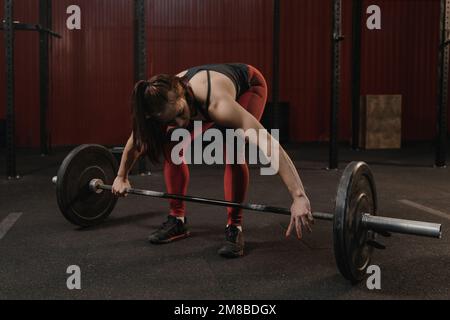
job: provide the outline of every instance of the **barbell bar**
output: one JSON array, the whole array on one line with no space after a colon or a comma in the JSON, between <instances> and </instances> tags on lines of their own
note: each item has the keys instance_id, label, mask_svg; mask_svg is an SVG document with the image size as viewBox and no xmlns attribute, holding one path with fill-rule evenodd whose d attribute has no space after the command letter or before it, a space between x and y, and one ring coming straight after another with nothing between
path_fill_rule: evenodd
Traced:
<instances>
[{"instance_id":1,"label":"barbell bar","mask_svg":"<svg viewBox=\"0 0 450 320\"><path fill-rule=\"evenodd\" d=\"M361 281L365 277L367 268L370 264L374 248L385 248L376 241L376 235L388 236L392 233L397 233L441 239L442 235L442 224L399 219L377 216L377 196L374 178L369 166L363 162L352 162L345 169L340 180L337 191L334 214L322 212L313 212L313 218L320 220L333 221L333 238L335 258L339 269L344 277L354 283ZM99 145L82 145L73 150L64 160L52 182L56 185L57 200L61 211L67 220L78 226L87 227L93 226L101 223L108 217L114 208L118 198L112 194L112 184L116 176L118 165L116 160L108 149ZM257 204L238 203L220 200L172 194L148 190L129 188L125 193L157 198L172 199L211 205L237 208L266 213L272 213L284 215L292 215L289 209Z\"/></svg>"},{"instance_id":2,"label":"barbell bar","mask_svg":"<svg viewBox=\"0 0 450 320\"><path fill-rule=\"evenodd\" d=\"M364 213L362 217L362 224L364 228L375 231L396 233L427 237L440 239L442 237L441 224L431 223L426 222L391 218L378 216L373 216L368 213ZM291 211L285 208L269 206L261 204L239 203L221 200L190 196L185 196L155 191L132 188L127 188L125 192L128 194L157 198L178 200L195 203L225 207L229 207L242 209L259 212L272 213L282 215L291 215ZM100 193L104 191L112 192L112 185L107 185L100 179L94 179L89 182L89 190L94 193ZM319 220L332 221L335 214L322 212L312 212L313 218ZM57 175L52 180L55 185L57 182Z\"/></svg>"}]
</instances>

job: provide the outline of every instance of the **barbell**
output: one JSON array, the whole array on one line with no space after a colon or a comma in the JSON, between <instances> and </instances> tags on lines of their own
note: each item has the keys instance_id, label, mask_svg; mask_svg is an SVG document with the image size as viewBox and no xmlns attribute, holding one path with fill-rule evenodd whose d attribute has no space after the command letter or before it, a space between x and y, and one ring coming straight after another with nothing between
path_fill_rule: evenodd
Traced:
<instances>
[{"instance_id":1,"label":"barbell","mask_svg":"<svg viewBox=\"0 0 450 320\"><path fill-rule=\"evenodd\" d=\"M377 242L376 234L387 237L392 233L396 233L435 238L442 238L442 228L441 224L390 218L377 216L377 196L374 178L369 166L363 162L352 162L345 169L340 180L337 191L334 214L321 212L313 212L314 219L333 221L333 238L335 259L339 270L345 278L354 283L363 280L372 257L373 249L386 249L383 245ZM51 180L56 186L56 192L59 208L66 219L77 226L90 227L102 223L110 214L114 208L118 198L111 193L112 185L118 170L118 163L109 150L99 145L81 145L73 150L64 160L58 171L58 175ZM125 191L129 194L168 199L174 199L210 205L239 208L254 211L288 215L292 214L289 209L257 204L238 203L226 201L129 188Z\"/></svg>"}]
</instances>

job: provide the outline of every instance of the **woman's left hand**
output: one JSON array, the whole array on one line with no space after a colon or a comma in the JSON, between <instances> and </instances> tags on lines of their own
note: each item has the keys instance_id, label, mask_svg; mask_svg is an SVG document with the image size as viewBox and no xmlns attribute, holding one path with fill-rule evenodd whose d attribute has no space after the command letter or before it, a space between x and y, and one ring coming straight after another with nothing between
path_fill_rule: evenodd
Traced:
<instances>
[{"instance_id":1,"label":"woman's left hand","mask_svg":"<svg viewBox=\"0 0 450 320\"><path fill-rule=\"evenodd\" d=\"M312 232L311 225L314 224L314 219L311 210L311 206L309 200L305 195L301 197L295 198L291 207L291 219L290 224L286 233L286 237L289 237L292 233L294 226L298 237L300 240L303 235L303 228L306 228L310 233Z\"/></svg>"}]
</instances>

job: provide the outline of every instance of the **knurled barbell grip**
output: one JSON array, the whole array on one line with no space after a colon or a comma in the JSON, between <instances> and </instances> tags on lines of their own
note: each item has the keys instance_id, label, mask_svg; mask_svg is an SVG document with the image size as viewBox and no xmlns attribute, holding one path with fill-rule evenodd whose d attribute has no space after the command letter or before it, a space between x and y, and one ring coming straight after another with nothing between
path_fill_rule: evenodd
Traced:
<instances>
[{"instance_id":1,"label":"knurled barbell grip","mask_svg":"<svg viewBox=\"0 0 450 320\"><path fill-rule=\"evenodd\" d=\"M244 209L254 211L272 213L284 215L291 215L290 209L269 206L258 204L252 204L238 203L220 200L178 195L170 194L165 193L138 189L132 188L126 190L126 193L130 194L169 199L181 200L184 201L198 203L213 205L226 207L230 207ZM320 220L326 220L328 221L333 220L333 214L329 213L317 212L313 212L313 218ZM112 186L108 185L95 183L91 183L92 186L99 189L110 191L112 191Z\"/></svg>"}]
</instances>

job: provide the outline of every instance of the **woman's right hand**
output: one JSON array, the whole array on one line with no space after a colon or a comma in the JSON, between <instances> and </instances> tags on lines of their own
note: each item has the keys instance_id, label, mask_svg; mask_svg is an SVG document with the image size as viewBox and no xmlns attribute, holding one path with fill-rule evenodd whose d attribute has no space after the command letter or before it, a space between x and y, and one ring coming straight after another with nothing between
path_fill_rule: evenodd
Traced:
<instances>
[{"instance_id":1,"label":"woman's right hand","mask_svg":"<svg viewBox=\"0 0 450 320\"><path fill-rule=\"evenodd\" d=\"M112 187L112 193L117 196L120 197L126 197L127 195L126 190L132 187L131 186L131 185L128 179L128 178L121 177L117 176L115 180Z\"/></svg>"}]
</instances>

